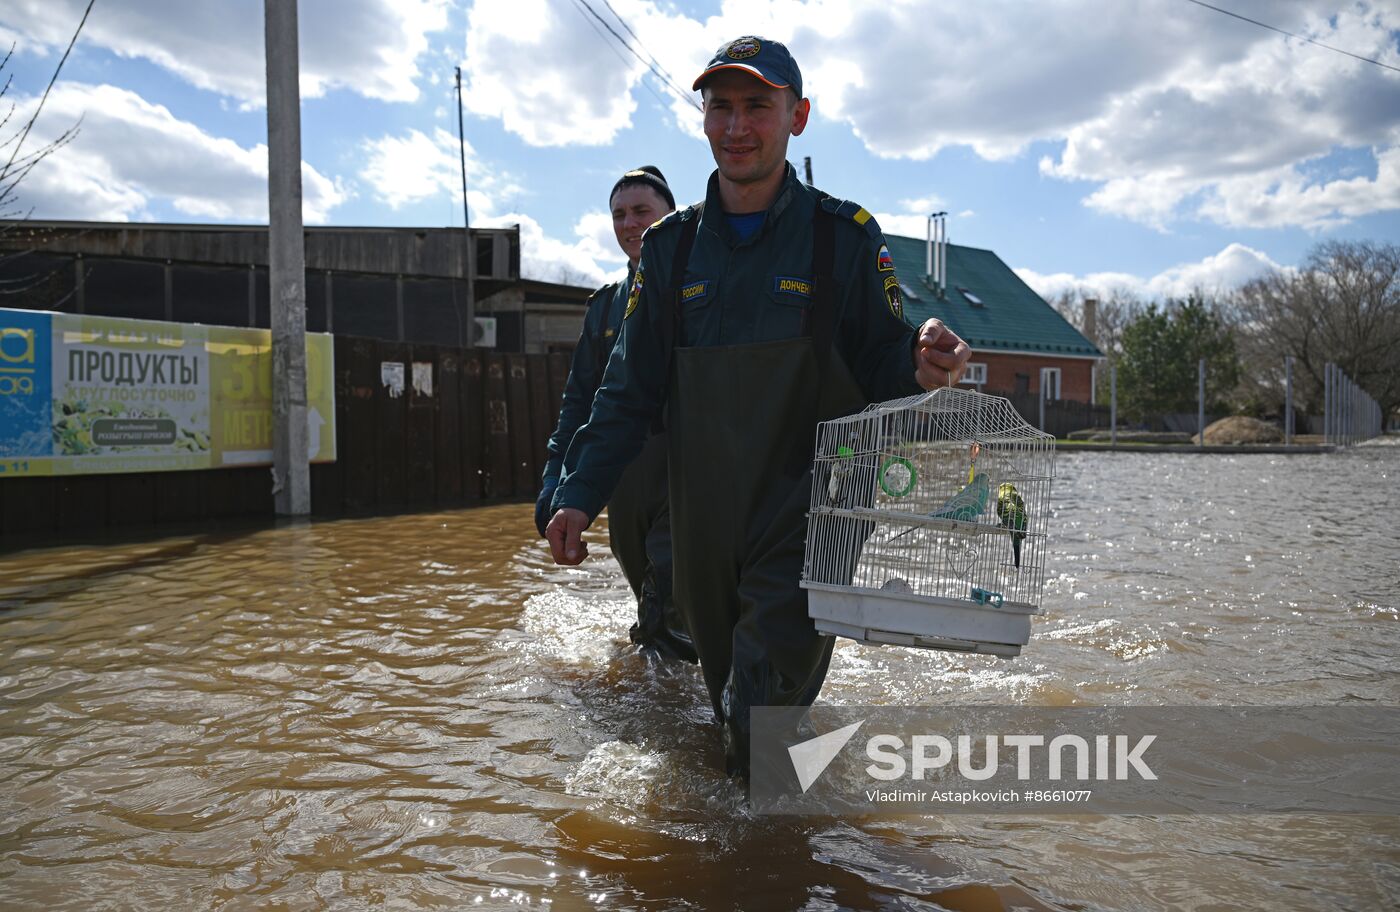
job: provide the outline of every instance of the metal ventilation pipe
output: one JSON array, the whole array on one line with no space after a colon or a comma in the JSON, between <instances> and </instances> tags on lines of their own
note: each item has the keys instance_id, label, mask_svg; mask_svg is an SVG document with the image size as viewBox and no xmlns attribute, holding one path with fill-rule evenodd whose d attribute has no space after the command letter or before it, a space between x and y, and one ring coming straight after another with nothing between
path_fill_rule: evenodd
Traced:
<instances>
[{"instance_id":1,"label":"metal ventilation pipe","mask_svg":"<svg viewBox=\"0 0 1400 912\"><path fill-rule=\"evenodd\" d=\"M940 265L939 269L940 279L940 295L946 295L946 288L948 283L947 264L947 254L948 240L945 211L940 219Z\"/></svg>"},{"instance_id":2,"label":"metal ventilation pipe","mask_svg":"<svg viewBox=\"0 0 1400 912\"><path fill-rule=\"evenodd\" d=\"M933 224L935 216L931 213L927 218L926 268L925 277L926 284L932 285L933 281Z\"/></svg>"},{"instance_id":3,"label":"metal ventilation pipe","mask_svg":"<svg viewBox=\"0 0 1400 912\"><path fill-rule=\"evenodd\" d=\"M944 220L946 212L931 213L928 219L928 239L926 255L927 265L927 279L932 286L941 289L945 279L943 272L946 267L946 260L941 253L941 243L946 226Z\"/></svg>"}]
</instances>

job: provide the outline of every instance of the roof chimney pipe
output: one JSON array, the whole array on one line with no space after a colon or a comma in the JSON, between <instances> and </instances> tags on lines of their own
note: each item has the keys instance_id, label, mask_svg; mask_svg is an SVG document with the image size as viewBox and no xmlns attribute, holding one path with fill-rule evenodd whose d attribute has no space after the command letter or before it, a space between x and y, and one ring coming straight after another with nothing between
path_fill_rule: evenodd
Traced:
<instances>
[{"instance_id":1,"label":"roof chimney pipe","mask_svg":"<svg viewBox=\"0 0 1400 912\"><path fill-rule=\"evenodd\" d=\"M946 289L948 284L947 261L947 255L948 239L946 223L946 211L940 219L941 232L940 243L940 264L939 268L940 282L939 292L940 298L946 297Z\"/></svg>"},{"instance_id":2,"label":"roof chimney pipe","mask_svg":"<svg viewBox=\"0 0 1400 912\"><path fill-rule=\"evenodd\" d=\"M928 236L926 250L926 282L931 288L940 289L944 280L942 271L946 266L946 262L941 256L939 250L944 224L943 220L947 212L937 212L929 215L928 220Z\"/></svg>"},{"instance_id":3,"label":"roof chimney pipe","mask_svg":"<svg viewBox=\"0 0 1400 912\"><path fill-rule=\"evenodd\" d=\"M933 252L933 231L934 215L930 214L927 218L926 268L924 278L926 284L932 287L933 281L933 265L934 261Z\"/></svg>"}]
</instances>

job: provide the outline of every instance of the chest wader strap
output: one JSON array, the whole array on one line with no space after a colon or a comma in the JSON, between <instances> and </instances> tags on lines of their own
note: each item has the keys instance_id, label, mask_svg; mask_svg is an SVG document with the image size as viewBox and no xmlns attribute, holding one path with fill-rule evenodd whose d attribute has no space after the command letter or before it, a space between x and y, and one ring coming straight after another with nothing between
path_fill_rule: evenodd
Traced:
<instances>
[{"instance_id":1,"label":"chest wader strap","mask_svg":"<svg viewBox=\"0 0 1400 912\"><path fill-rule=\"evenodd\" d=\"M836 316L836 292L832 269L835 241L835 217L818 204L813 213L813 293L811 306L803 315L803 334L811 337L817 376L816 401L821 402L823 388L827 380ZM793 448L785 468L785 473L794 478L801 476L811 464L813 440L808 439L793 440Z\"/></svg>"},{"instance_id":2,"label":"chest wader strap","mask_svg":"<svg viewBox=\"0 0 1400 912\"><path fill-rule=\"evenodd\" d=\"M835 216L818 205L813 214L813 263L814 283L812 305L804 316L804 335L811 335L815 354L819 387L825 383L830 353L833 341L836 312L835 284L832 271L835 241Z\"/></svg>"},{"instance_id":3,"label":"chest wader strap","mask_svg":"<svg viewBox=\"0 0 1400 912\"><path fill-rule=\"evenodd\" d=\"M682 222L681 235L674 251L671 272L671 283L668 289L671 307L662 316L662 343L666 356L667 366L663 376L663 383L669 384L674 350L683 334L684 317L681 291L685 273L703 212L703 202L695 206L695 217ZM665 426L664 412L653 422L653 432L661 432Z\"/></svg>"}]
</instances>

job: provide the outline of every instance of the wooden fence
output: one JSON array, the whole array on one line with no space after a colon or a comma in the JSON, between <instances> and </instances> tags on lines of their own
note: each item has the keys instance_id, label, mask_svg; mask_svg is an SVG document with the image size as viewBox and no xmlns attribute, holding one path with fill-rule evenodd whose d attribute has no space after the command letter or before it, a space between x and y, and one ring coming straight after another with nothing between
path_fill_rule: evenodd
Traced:
<instances>
[{"instance_id":1,"label":"wooden fence","mask_svg":"<svg viewBox=\"0 0 1400 912\"><path fill-rule=\"evenodd\" d=\"M535 496L546 456L545 444L556 422L569 367L568 354L526 355L336 336L335 354L337 462L311 466L313 513L324 517L436 509ZM169 472L13 478L0 481L0 535L8 548L57 537L68 538L111 528L272 516L273 507L268 467ZM394 395L381 379L383 363L403 364L402 394ZM432 386L413 384L414 365L426 365Z\"/></svg>"},{"instance_id":2,"label":"wooden fence","mask_svg":"<svg viewBox=\"0 0 1400 912\"><path fill-rule=\"evenodd\" d=\"M1093 405L1089 403L1067 400L1050 400L1045 402L1044 410L1045 430L1061 440L1074 431L1091 428L1110 428L1110 407L1106 405ZM1027 423L1035 427L1040 427L1040 403L1037 395L1032 393L1022 394L1004 394Z\"/></svg>"}]
</instances>

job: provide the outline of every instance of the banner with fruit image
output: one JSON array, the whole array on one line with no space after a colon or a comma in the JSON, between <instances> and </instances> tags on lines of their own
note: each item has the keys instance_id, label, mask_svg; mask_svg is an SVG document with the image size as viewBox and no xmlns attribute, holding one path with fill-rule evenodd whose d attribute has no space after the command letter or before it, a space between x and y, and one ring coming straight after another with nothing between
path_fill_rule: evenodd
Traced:
<instances>
[{"instance_id":1,"label":"banner with fruit image","mask_svg":"<svg viewBox=\"0 0 1400 912\"><path fill-rule=\"evenodd\" d=\"M233 328L0 309L0 477L177 470L271 463L271 334L268 330ZM307 334L309 456L316 462L334 461L333 343L329 334Z\"/></svg>"}]
</instances>

